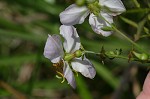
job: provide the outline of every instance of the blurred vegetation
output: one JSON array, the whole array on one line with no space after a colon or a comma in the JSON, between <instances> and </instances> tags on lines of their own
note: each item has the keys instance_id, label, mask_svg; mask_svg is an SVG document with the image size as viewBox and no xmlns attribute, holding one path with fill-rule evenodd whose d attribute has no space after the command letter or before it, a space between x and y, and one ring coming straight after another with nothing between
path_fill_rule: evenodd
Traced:
<instances>
[{"instance_id":1,"label":"blurred vegetation","mask_svg":"<svg viewBox=\"0 0 150 99\"><path fill-rule=\"evenodd\" d=\"M68 6L74 2L71 0L0 0L0 99L128 99L135 99L142 87L143 82L148 71L149 64L145 64L134 62L128 62L128 60L120 59L105 59L103 64L99 57L89 54L87 56L92 62L96 69L97 73L96 77L92 80L85 78L81 76L77 77L77 89L72 89L66 82L62 84L60 82L62 81L55 77L55 72L49 60L44 58L43 51L48 34L59 34L59 27L61 24L59 20L59 13L62 11ZM126 12L121 15L114 18L115 24L118 28L120 30L137 43L149 53L150 53L149 39L150 35L150 0L122 0L127 10ZM104 46L104 49L108 51L112 51L116 49L122 49L122 54L127 55L132 48L132 44L116 33L109 37L105 38L100 35L96 34L92 31L87 18L83 25L76 25L79 34L81 38L81 41L85 49L97 52L100 52L102 46Z\"/></svg>"}]
</instances>

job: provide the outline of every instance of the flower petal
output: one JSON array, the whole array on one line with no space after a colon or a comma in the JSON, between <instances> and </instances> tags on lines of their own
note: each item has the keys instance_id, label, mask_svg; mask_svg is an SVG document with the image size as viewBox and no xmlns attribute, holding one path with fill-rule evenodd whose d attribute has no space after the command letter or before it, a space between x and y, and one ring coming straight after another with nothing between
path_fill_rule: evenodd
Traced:
<instances>
[{"instance_id":1,"label":"flower petal","mask_svg":"<svg viewBox=\"0 0 150 99\"><path fill-rule=\"evenodd\" d=\"M64 38L65 40L63 44L64 46L65 51L68 53L72 53L76 51L77 50L79 50L80 46L80 39L77 33L76 28L72 27L74 26L69 26L61 25L60 29L60 33Z\"/></svg>"},{"instance_id":2,"label":"flower petal","mask_svg":"<svg viewBox=\"0 0 150 99\"><path fill-rule=\"evenodd\" d=\"M105 9L102 10L106 11L105 10L111 15L115 16L120 14L126 11L126 10L121 0L99 0L100 5Z\"/></svg>"},{"instance_id":3,"label":"flower petal","mask_svg":"<svg viewBox=\"0 0 150 99\"><path fill-rule=\"evenodd\" d=\"M71 63L72 67L74 70L79 72L86 77L93 79L95 77L96 73L96 72L91 62L85 57L84 57L83 61L81 58L77 58L73 59Z\"/></svg>"},{"instance_id":4,"label":"flower petal","mask_svg":"<svg viewBox=\"0 0 150 99\"><path fill-rule=\"evenodd\" d=\"M86 17L88 16L89 12L88 8L85 6L80 7L75 4L70 5L67 9L66 7L65 11L61 12L59 16L60 16L60 20L62 24L67 25L72 25L79 24L83 23Z\"/></svg>"},{"instance_id":5,"label":"flower petal","mask_svg":"<svg viewBox=\"0 0 150 99\"><path fill-rule=\"evenodd\" d=\"M44 51L44 56L49 59L50 59L52 63L56 63L60 61L60 60L63 56L64 54L62 46L62 41L61 43L60 36L58 35L51 35L53 36L49 35L48 36L45 46Z\"/></svg>"},{"instance_id":6,"label":"flower petal","mask_svg":"<svg viewBox=\"0 0 150 99\"><path fill-rule=\"evenodd\" d=\"M75 90L76 86L74 75L71 69L70 68L68 63L66 62L64 62L64 69L63 67L64 76L67 80L70 85L71 85Z\"/></svg>"},{"instance_id":7,"label":"flower petal","mask_svg":"<svg viewBox=\"0 0 150 99\"><path fill-rule=\"evenodd\" d=\"M109 15L106 13L101 12L100 15L101 16L104 18L106 19L105 20L101 19L101 18L98 17L93 14L90 15L89 19L89 23L91 26L94 32L98 33L96 34L101 34L106 37L112 34L112 31L106 31L102 30L102 28L107 27L111 27L110 24L109 24L105 21L106 20L110 23L113 23L113 17Z\"/></svg>"}]
</instances>

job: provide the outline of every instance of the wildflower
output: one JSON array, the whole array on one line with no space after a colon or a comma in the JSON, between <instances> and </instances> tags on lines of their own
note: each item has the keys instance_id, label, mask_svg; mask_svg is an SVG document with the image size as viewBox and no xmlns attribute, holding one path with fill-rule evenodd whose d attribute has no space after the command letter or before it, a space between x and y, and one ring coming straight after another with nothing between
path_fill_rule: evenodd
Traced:
<instances>
[{"instance_id":1,"label":"wildflower","mask_svg":"<svg viewBox=\"0 0 150 99\"><path fill-rule=\"evenodd\" d=\"M66 11L61 12L60 15L60 19L61 23L65 25L69 25L82 24L87 16L90 14L89 19L89 23L91 26L94 32L96 32L98 34L102 34L104 36L108 36L113 33L112 32L111 30L104 30L105 27L111 27L111 25L109 25L113 23L113 16L119 15L120 14L125 11L125 8L121 0L98 0L100 1L95 0L95 2L89 3L88 2L86 6L78 6L75 4L70 5L69 7L64 10Z\"/></svg>"},{"instance_id":2,"label":"wildflower","mask_svg":"<svg viewBox=\"0 0 150 99\"><path fill-rule=\"evenodd\" d=\"M64 39L63 46L59 35L47 35L49 36L46 43L44 50L44 56L50 60L56 67L56 72L64 78L66 78L69 84L74 88L76 87L75 79L74 76L74 72L79 72L86 77L93 79L96 73L94 68L92 64L85 56L80 48L81 45L79 36L78 35L76 29L72 26L68 26L62 25L60 28L60 33Z\"/></svg>"}]
</instances>

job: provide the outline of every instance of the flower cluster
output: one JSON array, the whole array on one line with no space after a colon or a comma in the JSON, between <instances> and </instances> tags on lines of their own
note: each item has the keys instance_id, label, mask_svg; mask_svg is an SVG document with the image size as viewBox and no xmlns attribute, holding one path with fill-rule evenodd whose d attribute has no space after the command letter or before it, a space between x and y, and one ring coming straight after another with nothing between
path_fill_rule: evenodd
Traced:
<instances>
[{"instance_id":1,"label":"flower cluster","mask_svg":"<svg viewBox=\"0 0 150 99\"><path fill-rule=\"evenodd\" d=\"M63 25L60 26L60 35L64 38L64 42L61 41L61 37L58 35L48 35L48 37L44 50L44 56L50 60L53 64L53 65L56 69L57 74L63 78L62 82L66 79L70 85L74 88L76 87L75 79L74 74L78 72L79 72L84 76L92 79L96 76L96 72L92 64L85 56L85 52L80 42L80 39L76 30L73 25L83 23L86 17L90 14L89 19L89 23L92 27L93 31L104 36L108 36L112 34L112 33L111 29L106 31L105 27L106 28L111 28L111 24L113 23L113 16L119 15L120 14L125 11L125 8L123 4L120 0L87 0L85 5L81 6L74 4L71 5L62 12L60 14L60 20Z\"/></svg>"}]
</instances>

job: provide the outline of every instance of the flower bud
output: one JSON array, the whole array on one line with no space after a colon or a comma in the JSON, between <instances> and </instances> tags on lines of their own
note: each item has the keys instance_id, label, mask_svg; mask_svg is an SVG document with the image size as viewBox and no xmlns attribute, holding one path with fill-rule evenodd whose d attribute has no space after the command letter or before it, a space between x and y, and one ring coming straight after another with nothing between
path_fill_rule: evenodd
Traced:
<instances>
[{"instance_id":1,"label":"flower bud","mask_svg":"<svg viewBox=\"0 0 150 99\"><path fill-rule=\"evenodd\" d=\"M75 57L79 58L80 57L82 56L82 51L81 50L77 50L76 52L75 50Z\"/></svg>"},{"instance_id":2,"label":"flower bud","mask_svg":"<svg viewBox=\"0 0 150 99\"><path fill-rule=\"evenodd\" d=\"M115 54L116 55L114 51L109 51L105 53L108 58L114 58Z\"/></svg>"},{"instance_id":3,"label":"flower bud","mask_svg":"<svg viewBox=\"0 0 150 99\"><path fill-rule=\"evenodd\" d=\"M143 61L144 61L148 60L149 56L148 55L144 53L140 54L134 51L133 50L133 54L139 59Z\"/></svg>"},{"instance_id":4,"label":"flower bud","mask_svg":"<svg viewBox=\"0 0 150 99\"><path fill-rule=\"evenodd\" d=\"M76 4L79 6L83 6L85 4L85 0L76 0Z\"/></svg>"}]
</instances>

